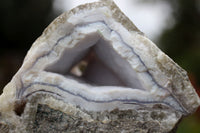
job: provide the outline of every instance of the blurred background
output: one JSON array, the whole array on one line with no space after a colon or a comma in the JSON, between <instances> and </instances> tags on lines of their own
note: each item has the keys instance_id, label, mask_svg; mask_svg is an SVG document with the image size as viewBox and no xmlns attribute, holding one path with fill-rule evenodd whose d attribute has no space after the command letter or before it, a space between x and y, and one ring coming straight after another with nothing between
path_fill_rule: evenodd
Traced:
<instances>
[{"instance_id":1,"label":"blurred background","mask_svg":"<svg viewBox=\"0 0 200 133\"><path fill-rule=\"evenodd\" d=\"M150 38L153 42L176 62L187 71L190 79L198 94L200 94L200 21L200 0L127 0L114 0L123 12L134 22L136 26ZM80 4L88 2L92 2L96 0L42 0L38 1L34 0L0 0L0 39L1 43L0 48L0 94L4 86L10 81L12 77L17 71L21 65L24 57L34 41L39 37L46 26L56 17L63 12L68 10ZM184 118L178 127L177 133L200 133L200 108L194 115Z\"/></svg>"}]
</instances>

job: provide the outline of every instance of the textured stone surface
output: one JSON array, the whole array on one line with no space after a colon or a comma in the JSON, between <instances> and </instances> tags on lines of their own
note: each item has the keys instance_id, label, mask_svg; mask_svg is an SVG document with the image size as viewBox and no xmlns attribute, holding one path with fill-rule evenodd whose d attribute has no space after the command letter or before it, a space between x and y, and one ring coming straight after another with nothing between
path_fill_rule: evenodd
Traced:
<instances>
[{"instance_id":1,"label":"textured stone surface","mask_svg":"<svg viewBox=\"0 0 200 133\"><path fill-rule=\"evenodd\" d=\"M20 128L14 127L11 122L9 125L10 132L36 132L34 133L43 132L48 132L52 133L57 132L111 132L123 132L127 133L132 132L144 133L155 132L168 132L169 130L166 124L166 120L174 117L176 119L181 117L181 113L177 111L178 112L171 111L170 108L163 107L158 105L148 110L146 108L142 108L138 110L121 110L115 109L111 111L98 112L94 112L82 110L79 113L80 108L76 106L76 110L72 113L67 112L64 113L58 109L54 109L46 104L51 100L43 100L48 99L52 96L48 95L48 96L38 94L32 97L28 103L24 113L21 117L21 124ZM88 119L83 118L83 114L88 116ZM67 110L71 110L69 109L74 107L70 105ZM44 101L41 103L39 102Z\"/></svg>"},{"instance_id":2,"label":"textured stone surface","mask_svg":"<svg viewBox=\"0 0 200 133\"><path fill-rule=\"evenodd\" d=\"M200 101L188 78L187 73L174 62L166 55L140 31L119 9L111 0L102 0L98 2L82 5L62 14L57 18L48 26L40 37L34 42L25 59L22 66L8 85L4 88L4 92L0 97L0 132L77 132L138 132L142 133L157 132L169 132L176 127L181 118L194 112L200 104ZM72 71L74 67L79 70L78 74ZM81 63L85 65L79 69Z\"/></svg>"}]
</instances>

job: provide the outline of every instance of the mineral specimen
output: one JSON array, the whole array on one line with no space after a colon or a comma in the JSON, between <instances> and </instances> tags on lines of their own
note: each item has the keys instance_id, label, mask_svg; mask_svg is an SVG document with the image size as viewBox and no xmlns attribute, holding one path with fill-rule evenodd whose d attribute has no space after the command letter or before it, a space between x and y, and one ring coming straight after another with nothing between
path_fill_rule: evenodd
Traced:
<instances>
[{"instance_id":1,"label":"mineral specimen","mask_svg":"<svg viewBox=\"0 0 200 133\"><path fill-rule=\"evenodd\" d=\"M23 65L4 89L3 93L0 97L0 132L94 132L169 132L174 128L181 117L194 112L199 105L200 101L187 76L186 72L175 63L166 55L140 31L136 27L119 9L111 0L101 0L97 2L79 6L68 12L64 13L57 18L47 27L43 33L33 44L24 60ZM74 67L80 67L81 73L78 75L72 71ZM80 66L81 62L86 65Z\"/></svg>"}]
</instances>

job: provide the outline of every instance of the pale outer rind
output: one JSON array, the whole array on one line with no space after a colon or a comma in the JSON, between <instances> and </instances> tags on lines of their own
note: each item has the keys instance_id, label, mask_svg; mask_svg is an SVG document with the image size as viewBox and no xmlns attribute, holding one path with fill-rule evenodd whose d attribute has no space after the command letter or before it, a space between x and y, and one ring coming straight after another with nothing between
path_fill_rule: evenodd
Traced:
<instances>
[{"instance_id":1,"label":"pale outer rind","mask_svg":"<svg viewBox=\"0 0 200 133\"><path fill-rule=\"evenodd\" d=\"M95 3L82 5L78 7L73 9L69 12L64 13L56 19L46 28L41 37L37 39L28 53L23 65L23 70L29 69L28 68L33 65L30 63L32 59L36 59L37 57L41 56L37 49L41 49L43 42L53 35L54 31L56 31L61 25L65 24L68 18L73 15L77 13L82 11L100 7L105 6L105 5L110 8L112 12L112 16L116 21L120 23L134 36L135 40L139 40L137 48L135 48L138 53L143 61L146 65L158 83L162 85L166 83L166 88L168 88L174 95L186 110L190 113L194 112L199 105L200 101L198 96L192 86L188 78L186 71L180 67L172 60L168 56L158 49L156 45L143 35L143 33L137 29L137 28L120 10L112 1L108 0L103 0ZM141 49L143 44L147 49ZM161 79L169 79L167 81ZM62 35L62 29L60 33ZM38 45L42 45L39 48ZM34 53L37 52L37 54ZM69 27L64 27L67 28Z\"/></svg>"},{"instance_id":2,"label":"pale outer rind","mask_svg":"<svg viewBox=\"0 0 200 133\"><path fill-rule=\"evenodd\" d=\"M14 77L7 87L5 87L4 92L0 97L0 112L8 112L13 110L13 104L8 104L14 102L14 95L17 90L21 88L21 83L20 79L22 75L32 67L36 59L44 53L43 49L47 51L48 50L45 42L57 34L56 36L62 35L64 34L62 28L66 31L70 31L70 24L72 29L74 25L67 22L69 17L79 12L83 12L85 10L93 9L105 6L110 8L112 14L107 14L118 22L122 24L132 35L134 39L134 42L129 42L130 45L134 45L135 50L140 56L142 60L148 67L148 69L154 77L157 83L165 86L169 90L188 113L194 112L199 105L200 101L198 96L192 86L185 71L181 68L165 54L158 49L156 45L143 35L143 33L137 29L135 25L129 20L111 0L101 0L101 2L97 2L95 3L82 5L78 7L73 9L69 12L64 13L52 22L45 30L41 36L36 40L25 58L23 65ZM49 42L49 47L52 47L53 43ZM64 24L68 24L67 28ZM140 49L145 47L147 49ZM138 44L137 46L132 43ZM126 41L131 41L130 37L129 40Z\"/></svg>"}]
</instances>

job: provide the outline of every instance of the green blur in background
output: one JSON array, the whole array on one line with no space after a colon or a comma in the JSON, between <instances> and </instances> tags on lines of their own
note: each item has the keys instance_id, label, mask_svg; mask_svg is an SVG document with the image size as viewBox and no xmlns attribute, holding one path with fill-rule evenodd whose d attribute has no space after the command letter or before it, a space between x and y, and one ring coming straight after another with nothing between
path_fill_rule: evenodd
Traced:
<instances>
[{"instance_id":1,"label":"green blur in background","mask_svg":"<svg viewBox=\"0 0 200 133\"><path fill-rule=\"evenodd\" d=\"M167 54L176 62L187 71L190 79L198 94L200 94L200 1L198 0L167 0L171 5L173 10L173 14L175 19L175 23L173 27L164 31L159 39L159 44L161 49ZM184 118L183 119L178 127L177 133L200 133L200 109L198 109L196 113L191 116Z\"/></svg>"},{"instance_id":2,"label":"green blur in background","mask_svg":"<svg viewBox=\"0 0 200 133\"><path fill-rule=\"evenodd\" d=\"M45 28L54 18L60 14L60 12L56 12L53 9L53 0L42 0L38 1L34 0L0 0L0 14L1 18L0 25L0 42L1 40L0 57L1 60L0 65L0 94L4 86L10 81L12 77L17 71L20 67L23 61L23 59L31 45L42 33ZM173 16L175 24L169 28L163 31L160 37L157 42L158 46L176 62L187 71L191 81L199 95L200 93L200 27L200 0L162 0L168 2L171 6L173 10ZM191 116L184 118L183 119L178 127L177 133L200 133L200 109L196 113ZM157 2L159 0L150 0L147 2ZM148 1L144 0L141 2L146 2ZM168 22L170 26L170 21Z\"/></svg>"}]
</instances>

